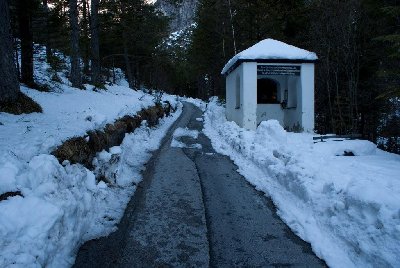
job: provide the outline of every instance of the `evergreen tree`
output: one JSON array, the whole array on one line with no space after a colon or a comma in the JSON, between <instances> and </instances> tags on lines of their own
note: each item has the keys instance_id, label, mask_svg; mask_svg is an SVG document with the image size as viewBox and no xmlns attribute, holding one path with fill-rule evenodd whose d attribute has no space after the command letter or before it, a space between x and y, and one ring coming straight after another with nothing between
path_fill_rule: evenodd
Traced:
<instances>
[{"instance_id":1,"label":"evergreen tree","mask_svg":"<svg viewBox=\"0 0 400 268\"><path fill-rule=\"evenodd\" d=\"M50 41L49 43L50 38L49 27L49 13L48 0L43 0L42 3L44 19L44 23L45 27L44 32L45 37L44 39L44 43L46 47L46 56L48 62L51 57L52 57L51 46Z\"/></svg>"},{"instance_id":2,"label":"evergreen tree","mask_svg":"<svg viewBox=\"0 0 400 268\"><path fill-rule=\"evenodd\" d=\"M189 61L193 78L197 88L197 93L195 96L205 99L213 95L223 96L225 91L223 85L224 81L220 74L223 67L226 62L234 53L233 36L231 32L231 22L228 2L224 0L201 0L198 5L198 10L196 16L196 27L193 33L192 43L189 52Z\"/></svg>"},{"instance_id":3,"label":"evergreen tree","mask_svg":"<svg viewBox=\"0 0 400 268\"><path fill-rule=\"evenodd\" d=\"M266 38L273 38L298 44L301 42L299 37L301 25L305 23L305 7L303 2L293 0L289 1L263 0L247 1L243 0L202 0L199 2L196 20L198 25L194 31L191 49L189 58L193 69L194 79L197 81L199 96L204 98L212 94L223 96L225 91L224 88L224 79L221 77L220 72L224 65L234 54L243 50Z\"/></svg>"},{"instance_id":4,"label":"evergreen tree","mask_svg":"<svg viewBox=\"0 0 400 268\"><path fill-rule=\"evenodd\" d=\"M49 0L49 4L52 6L49 10L48 24L49 26L48 33L48 42L50 45L50 47L58 50L67 54L69 54L70 48L70 35L64 34L70 31L69 17L68 6L69 5L68 0ZM50 61L51 65L54 63Z\"/></svg>"},{"instance_id":5,"label":"evergreen tree","mask_svg":"<svg viewBox=\"0 0 400 268\"><path fill-rule=\"evenodd\" d=\"M385 44L385 61L383 65L380 73L381 77L385 80L386 88L381 96L384 97L393 97L395 96L400 97L400 26L400 5L399 1L384 1L386 2L382 8L380 9L382 16L386 20L384 31L382 35L375 38Z\"/></svg>"},{"instance_id":6,"label":"evergreen tree","mask_svg":"<svg viewBox=\"0 0 400 268\"><path fill-rule=\"evenodd\" d=\"M153 5L149 5L143 0L126 0L117 2L111 1L101 1L100 10L101 10L99 19L100 23L100 48L101 56L104 60L104 65L121 67L125 71L128 82L131 88L139 88L150 72L149 67L155 59L156 48L165 36L167 27L167 20L160 12L156 11Z\"/></svg>"}]
</instances>

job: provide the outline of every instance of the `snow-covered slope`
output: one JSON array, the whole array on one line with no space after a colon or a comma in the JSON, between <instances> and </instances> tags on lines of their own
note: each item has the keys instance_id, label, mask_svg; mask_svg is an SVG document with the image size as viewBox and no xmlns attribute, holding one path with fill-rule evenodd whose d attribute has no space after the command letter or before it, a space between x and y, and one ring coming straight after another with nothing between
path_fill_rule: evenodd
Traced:
<instances>
[{"instance_id":1,"label":"snow-covered slope","mask_svg":"<svg viewBox=\"0 0 400 268\"><path fill-rule=\"evenodd\" d=\"M238 165L240 173L259 190L264 192L272 198L282 219L303 239L310 242L315 253L322 258L332 267L398 267L400 259L400 156L381 151L374 144L367 141L333 141L313 143L311 134L288 133L275 121L262 122L255 132L239 128L235 123L226 121L224 108L213 101L208 106L205 117L205 132L211 139L214 147L217 151L229 156ZM353 152L354 156L343 156L344 151Z\"/></svg>"},{"instance_id":2,"label":"snow-covered slope","mask_svg":"<svg viewBox=\"0 0 400 268\"><path fill-rule=\"evenodd\" d=\"M198 0L184 0L180 1L160 0L155 1L155 6L160 10L167 16L170 17L170 31L175 32L183 30L187 28L194 22L194 18L196 10L198 4Z\"/></svg>"},{"instance_id":3,"label":"snow-covered slope","mask_svg":"<svg viewBox=\"0 0 400 268\"><path fill-rule=\"evenodd\" d=\"M65 86L62 93L47 93L21 87L22 91L41 105L43 109L43 114L38 113L22 115L0 114L1 129L0 144L0 155L6 154L22 160L27 161L37 154L50 152L63 141L74 136L81 136L85 134L87 130L104 127L105 125L126 114L135 114L143 108L154 105L153 97L142 92L137 92L121 86L111 86L105 91L81 90L75 89ZM0 185L0 194L2 189Z\"/></svg>"},{"instance_id":4,"label":"snow-covered slope","mask_svg":"<svg viewBox=\"0 0 400 268\"><path fill-rule=\"evenodd\" d=\"M154 97L141 91L134 91L124 86L125 82L120 80L119 85L107 86L107 90L93 90L92 86L86 86L87 90L79 90L66 85L66 78L62 72L58 74L64 83L55 82L48 78L47 64L43 61L35 61L35 75L37 80L54 88L56 92L41 92L21 86L22 91L31 97L43 107L43 113L15 115L0 113L0 196L7 192L14 192L14 196L0 201L0 267L71 267L78 248L84 241L112 232L122 216L127 203L141 177L140 173L151 155L151 151L156 150L169 127L179 115L180 110L171 116L161 120L158 127L151 129L144 124L132 134L127 134L121 145L99 153L94 160L95 170L91 171L79 164L72 165L66 161L61 165L50 152L68 138L84 135L88 129L101 129L106 125L127 114L134 114L143 108L155 105ZM100 168L115 178L115 182L96 181L95 174ZM163 98L174 105L178 104L173 96L164 95Z\"/></svg>"}]
</instances>

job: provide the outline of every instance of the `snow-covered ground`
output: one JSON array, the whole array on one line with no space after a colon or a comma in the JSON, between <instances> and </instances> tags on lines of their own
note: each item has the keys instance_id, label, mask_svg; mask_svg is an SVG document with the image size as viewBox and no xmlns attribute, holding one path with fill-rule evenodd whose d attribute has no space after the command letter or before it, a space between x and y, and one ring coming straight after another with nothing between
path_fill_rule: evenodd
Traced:
<instances>
[{"instance_id":1,"label":"snow-covered ground","mask_svg":"<svg viewBox=\"0 0 400 268\"><path fill-rule=\"evenodd\" d=\"M46 80L48 65L43 61L35 61L35 74L37 81L48 83L56 91L47 93L21 87L22 91L41 105L44 113L16 115L0 113L0 195L9 192L21 192L22 196L14 196L0 202L0 267L71 267L78 248L84 241L108 234L115 229L136 186L141 179L140 173L151 156L151 151L156 150L168 129L180 114L181 108L174 96L163 95L164 100L168 100L173 106L178 105L178 111L171 116L162 119L157 127L149 129L145 123L133 133L127 134L121 146L111 148L107 151L100 152L94 160L95 170L91 171L79 164L72 165L66 162L61 165L51 152L64 141L71 137L82 136L90 129L101 129L106 125L127 114L134 115L143 108L155 105L153 96L140 91L134 91L124 86L126 82L122 79L118 85L107 86L107 90L93 90L91 86L86 85L86 91L68 87L64 73L58 73L63 83ZM96 175L104 175L113 179L107 183L95 179Z\"/></svg>"},{"instance_id":2,"label":"snow-covered ground","mask_svg":"<svg viewBox=\"0 0 400 268\"><path fill-rule=\"evenodd\" d=\"M150 129L144 124L133 133L126 135L123 144L98 153L93 162L95 169L91 171L78 164L60 163L49 153L68 138L84 135L88 130L101 129L106 125L127 114L133 115L143 108L154 105L154 97L143 92L130 90L123 79L106 90L94 90L92 86L86 85L86 91L70 88L64 72L56 73L61 82L52 81L44 56L44 49L39 47L35 62L35 80L50 86L55 92L46 93L22 87L22 91L39 103L43 109L42 114L16 115L0 113L0 195L9 192L21 192L21 196L14 196L0 202L0 267L68 267L72 265L78 248L84 241L108 234L113 231L122 216L127 203L135 190L145 164L157 148L166 132L182 111L179 99L164 94L163 98L179 108L172 116L162 119L157 127ZM249 131L238 127L235 123L226 121L223 108L213 101L207 105L199 100L183 98L205 110L205 132L211 139L215 150L231 157L239 167L239 172L258 189L271 196L283 220L301 237L312 244L313 250L332 267L395 267L400 265L400 180L400 156L384 152L368 141L332 141L313 143L311 134L286 133L276 121L263 122L256 131ZM172 146L188 147L181 139L187 137L196 138L199 133L179 128L174 133ZM107 184L103 181L97 182L96 177L107 177ZM343 156L345 151L352 152L355 156Z\"/></svg>"},{"instance_id":3,"label":"snow-covered ground","mask_svg":"<svg viewBox=\"0 0 400 268\"><path fill-rule=\"evenodd\" d=\"M303 239L310 242L315 253L322 258L332 267L399 267L400 261L400 156L381 151L372 143L360 140L342 141L313 142L312 134L288 133L274 120L261 123L255 132L238 127L235 123L226 121L225 116L225 109L214 101L209 102L205 116L205 133L212 141L213 146L217 151L230 157L237 165L241 174L258 189L272 198L282 219ZM351 152L356 156L343 156L344 152Z\"/></svg>"}]
</instances>

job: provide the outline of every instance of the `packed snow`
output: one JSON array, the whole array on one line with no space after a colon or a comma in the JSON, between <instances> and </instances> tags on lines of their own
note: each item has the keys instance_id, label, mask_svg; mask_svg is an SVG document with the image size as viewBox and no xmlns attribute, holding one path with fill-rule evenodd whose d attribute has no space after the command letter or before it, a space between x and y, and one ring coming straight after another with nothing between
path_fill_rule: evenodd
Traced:
<instances>
[{"instance_id":1,"label":"packed snow","mask_svg":"<svg viewBox=\"0 0 400 268\"><path fill-rule=\"evenodd\" d=\"M173 136L175 138L179 138L184 136L194 138L192 139L197 139L199 134L200 133L196 130L191 130L187 128L178 128L174 131Z\"/></svg>"},{"instance_id":2,"label":"packed snow","mask_svg":"<svg viewBox=\"0 0 400 268\"><path fill-rule=\"evenodd\" d=\"M400 259L400 156L381 151L372 142L360 140L330 140L314 143L312 134L287 132L274 120L262 122L255 131L246 130L225 119L225 109L214 100L208 104L205 116L205 133L212 141L213 147L220 153L227 155L237 164L239 172L259 190L272 198L282 219L303 239L311 243L314 252L323 259L332 267L398 267ZM351 152L356 156L344 156L346 152Z\"/></svg>"},{"instance_id":3,"label":"packed snow","mask_svg":"<svg viewBox=\"0 0 400 268\"><path fill-rule=\"evenodd\" d=\"M228 62L224 67L221 74L226 74L233 65L240 60L254 60L279 59L302 60L308 60L313 61L318 59L317 55L313 52L308 51L273 39L265 39L256 44L249 48L237 54L232 58Z\"/></svg>"},{"instance_id":4,"label":"packed snow","mask_svg":"<svg viewBox=\"0 0 400 268\"><path fill-rule=\"evenodd\" d=\"M163 94L163 101L167 100L174 106L178 106L178 110L169 117L162 118L157 127L149 128L144 121L142 126L126 136L121 145L98 153L93 163L96 168L92 171L79 164L71 164L65 160L61 165L51 152L69 138L84 135L88 130L99 129L125 115L134 115L143 108L155 105L154 97L141 91L134 91L124 86L127 81L121 80L115 85L107 85L105 90L98 90L86 84L86 91L72 88L62 82L54 82L45 78L49 75L45 61L35 60L35 76L37 81L48 82L54 92L41 92L21 86L21 90L42 106L43 113L16 115L0 113L0 195L11 192L16 195L0 201L0 267L69 267L73 264L78 248L84 241L108 234L115 230L127 204L141 178L141 172L151 156L151 152L157 149L168 129L181 113L182 108L174 96ZM58 75L63 82L67 78L61 71Z\"/></svg>"},{"instance_id":5,"label":"packed snow","mask_svg":"<svg viewBox=\"0 0 400 268\"><path fill-rule=\"evenodd\" d=\"M183 148L198 149L202 149L202 145L197 143L189 144L184 143L186 142L181 141L181 138L185 137L186 138L197 139L199 134L200 133L196 130L191 130L187 128L178 128L174 131L173 136L173 138L171 142L171 147Z\"/></svg>"}]
</instances>

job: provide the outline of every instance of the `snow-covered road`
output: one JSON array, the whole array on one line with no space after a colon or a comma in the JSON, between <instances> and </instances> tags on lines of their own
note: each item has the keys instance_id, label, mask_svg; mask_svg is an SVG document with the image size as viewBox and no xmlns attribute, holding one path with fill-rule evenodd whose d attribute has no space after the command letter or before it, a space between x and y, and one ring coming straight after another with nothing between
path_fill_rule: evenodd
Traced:
<instances>
[{"instance_id":1,"label":"snow-covered road","mask_svg":"<svg viewBox=\"0 0 400 268\"><path fill-rule=\"evenodd\" d=\"M208 266L223 267L246 266L291 265L315 267L324 266L324 262L317 258L311 250L310 245L298 238L280 219L276 214L275 208L271 200L260 194L236 171L236 167L229 158L215 152L208 138L201 132L203 127L201 110L191 104L185 104L183 113L165 139L161 147L149 162L143 180L129 205L117 231L108 237L87 243L81 249L74 267L150 267L167 265L178 266Z\"/></svg>"}]
</instances>

